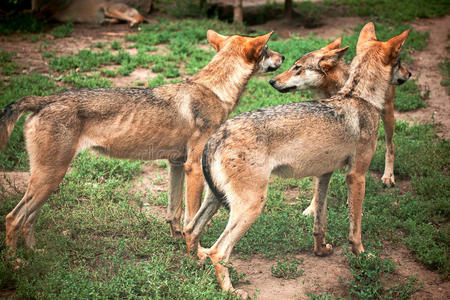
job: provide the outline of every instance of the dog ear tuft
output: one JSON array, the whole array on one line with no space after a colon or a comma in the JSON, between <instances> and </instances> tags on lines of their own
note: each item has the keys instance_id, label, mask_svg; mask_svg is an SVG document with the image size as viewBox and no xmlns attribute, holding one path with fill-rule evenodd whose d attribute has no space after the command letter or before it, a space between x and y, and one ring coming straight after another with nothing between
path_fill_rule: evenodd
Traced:
<instances>
[{"instance_id":1,"label":"dog ear tuft","mask_svg":"<svg viewBox=\"0 0 450 300\"><path fill-rule=\"evenodd\" d=\"M248 59L251 61L257 61L261 55L262 54L262 50L269 40L274 31L272 31L264 35L258 36L249 40L246 45L245 50L247 54Z\"/></svg>"},{"instance_id":2,"label":"dog ear tuft","mask_svg":"<svg viewBox=\"0 0 450 300\"><path fill-rule=\"evenodd\" d=\"M227 37L227 36L222 35L212 30L208 30L207 33L207 39L211 46L217 51L218 51L221 49L223 42Z\"/></svg>"},{"instance_id":3,"label":"dog ear tuft","mask_svg":"<svg viewBox=\"0 0 450 300\"><path fill-rule=\"evenodd\" d=\"M341 47L342 39L340 36L339 38L338 38L334 41L321 49L326 50L330 51Z\"/></svg>"},{"instance_id":4,"label":"dog ear tuft","mask_svg":"<svg viewBox=\"0 0 450 300\"><path fill-rule=\"evenodd\" d=\"M326 72L335 66L342 58L345 54L349 47L347 45L346 47L333 50L332 50L327 53L321 58L319 62L319 66L322 71Z\"/></svg>"},{"instance_id":5,"label":"dog ear tuft","mask_svg":"<svg viewBox=\"0 0 450 300\"><path fill-rule=\"evenodd\" d=\"M367 41L377 41L377 39L375 31L374 23L370 22L369 22L361 29L357 44L357 46Z\"/></svg>"},{"instance_id":6,"label":"dog ear tuft","mask_svg":"<svg viewBox=\"0 0 450 300\"><path fill-rule=\"evenodd\" d=\"M390 59L396 58L400 49L405 42L409 34L410 29L408 29L384 43L385 49L386 52Z\"/></svg>"}]
</instances>

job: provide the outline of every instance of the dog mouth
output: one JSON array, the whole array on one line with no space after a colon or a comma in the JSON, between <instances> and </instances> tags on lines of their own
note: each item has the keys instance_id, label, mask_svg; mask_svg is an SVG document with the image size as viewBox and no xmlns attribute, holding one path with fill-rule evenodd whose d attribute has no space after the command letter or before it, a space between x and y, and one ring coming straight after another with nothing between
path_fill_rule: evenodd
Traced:
<instances>
[{"instance_id":1,"label":"dog mouth","mask_svg":"<svg viewBox=\"0 0 450 300\"><path fill-rule=\"evenodd\" d=\"M294 85L293 87L289 87L281 89L278 89L278 91L282 93L286 93L296 90L296 88Z\"/></svg>"},{"instance_id":2,"label":"dog mouth","mask_svg":"<svg viewBox=\"0 0 450 300\"><path fill-rule=\"evenodd\" d=\"M271 72L276 70L280 67L279 66L275 67L269 66L267 70L267 72Z\"/></svg>"},{"instance_id":3,"label":"dog mouth","mask_svg":"<svg viewBox=\"0 0 450 300\"><path fill-rule=\"evenodd\" d=\"M401 85L407 81L403 79L398 79L397 82L398 85Z\"/></svg>"}]
</instances>

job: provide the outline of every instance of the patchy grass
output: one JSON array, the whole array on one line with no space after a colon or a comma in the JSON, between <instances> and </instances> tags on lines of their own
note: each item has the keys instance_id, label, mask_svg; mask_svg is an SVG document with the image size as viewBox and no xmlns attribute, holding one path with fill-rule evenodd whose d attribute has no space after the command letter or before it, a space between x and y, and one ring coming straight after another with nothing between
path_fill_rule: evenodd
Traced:
<instances>
[{"instance_id":1,"label":"patchy grass","mask_svg":"<svg viewBox=\"0 0 450 300\"><path fill-rule=\"evenodd\" d=\"M443 78L441 82L441 85L447 87L447 92L449 96L450 94L450 61L447 57L445 60L445 61L440 63L439 65L442 75Z\"/></svg>"},{"instance_id":2,"label":"patchy grass","mask_svg":"<svg viewBox=\"0 0 450 300\"><path fill-rule=\"evenodd\" d=\"M70 22L68 22L68 23L54 27L49 33L49 34L55 38L61 38L70 36L73 30L73 24Z\"/></svg>"},{"instance_id":3,"label":"patchy grass","mask_svg":"<svg viewBox=\"0 0 450 300\"><path fill-rule=\"evenodd\" d=\"M421 95L420 90L416 83L415 79L411 79L407 81L407 82L400 86L396 87L394 106L396 110L401 111L407 111L414 110L420 108L427 107L424 101L427 94L426 92L425 95Z\"/></svg>"},{"instance_id":4,"label":"patchy grass","mask_svg":"<svg viewBox=\"0 0 450 300\"><path fill-rule=\"evenodd\" d=\"M232 295L220 292L212 266L208 264L202 269L185 257L185 247L182 241L175 241L170 237L167 224L162 220L145 214L141 197L130 192L130 181L140 175L142 163L125 160L112 160L83 152L73 162L71 171L43 207L36 223L37 247L44 251L30 252L22 248L18 252L24 263L18 271L13 271L7 261L0 261L0 288L15 288L18 298L59 298L63 295L68 298L95 298L135 298L139 297L184 299L189 298L234 299ZM375 253L383 248L383 241L405 244L414 253L416 258L445 277L450 273L450 266L447 258L450 242L448 221L450 190L447 168L450 163L450 143L435 136L432 125L410 125L397 121L394 139L396 146L396 177L411 180L411 187L405 192L396 188L384 189L379 181L368 175L362 228L364 244L367 250ZM121 41L109 44L94 43L90 49L82 50L71 56L60 56L53 52L42 53L53 72L53 78L37 74L18 76L12 74L0 84L0 107L26 95L46 95L60 90L55 80L74 87L105 87L113 85L108 77L127 76L139 65L159 73L147 83L149 87L181 80L181 75L193 74L209 62L215 51L205 50L206 30L212 28L224 34L243 32L245 28L211 20L162 21L158 24L143 25L141 32L125 37L138 52L132 56ZM236 246L234 253L243 257L257 253L278 260L273 272L281 277L299 275L298 264L282 258L313 248L313 218L301 215L312 197L313 185L311 179L287 179L273 178L268 191L268 199L263 213ZM347 283L349 292L355 297L405 299L419 286L412 278L404 285L392 286L379 285L396 271L392 261L384 261L377 256L372 260L365 256L349 256L349 264L354 272L352 280ZM346 203L347 192L344 170L335 172L330 181L327 240L335 246L346 246L348 237L348 211ZM260 75L250 81L235 114L265 106L312 99L312 93L280 94L268 84L269 75ZM329 42L312 36L305 39L272 40L268 47L285 55L286 59L280 70L270 75L274 76L290 67L295 60L306 53L324 46ZM24 170L28 168L22 133L24 123L20 120L14 131L6 153L0 153L0 168ZM8 192L0 186L0 255L5 256L4 217L23 196L17 192ZM397 90L396 109L414 109L424 103L414 81L410 82ZM202 245L210 246L224 229L229 213L221 208L202 238ZM402 55L407 59L410 52L425 47L427 36L412 31ZM381 125L376 153L370 169L380 173L384 167L384 133ZM403 31L406 27L377 24L377 34L382 41ZM343 45L351 46L345 60L353 58L358 33L344 37ZM154 205L167 205L167 191L145 200ZM286 191L297 187L300 191L297 203L286 203ZM334 299L333 295L308 295L313 299ZM11 61L11 54L0 53L3 64ZM234 274L232 280L240 280L244 276Z\"/></svg>"},{"instance_id":5,"label":"patchy grass","mask_svg":"<svg viewBox=\"0 0 450 300\"><path fill-rule=\"evenodd\" d=\"M432 0L424 2L423 0L399 0L395 1L387 0L326 0L325 3L334 3L343 5L347 10L348 14L361 16L370 17L376 20L396 24L407 22L419 18L429 18L443 16L450 12L450 8L446 0Z\"/></svg>"},{"instance_id":6,"label":"patchy grass","mask_svg":"<svg viewBox=\"0 0 450 300\"><path fill-rule=\"evenodd\" d=\"M18 64L12 61L12 58L17 54L15 53L10 53L4 50L0 50L0 60L1 74L6 76L10 76L18 73Z\"/></svg>"},{"instance_id":7,"label":"patchy grass","mask_svg":"<svg viewBox=\"0 0 450 300\"><path fill-rule=\"evenodd\" d=\"M395 263L390 259L382 259L377 255L367 252L366 252L359 255L347 254L347 259L350 266L353 279L346 283L350 294L358 299L409 299L413 293L418 290L416 279L411 277L405 283L393 286L388 282L389 278L389 275L395 273ZM389 287L385 287L387 284Z\"/></svg>"},{"instance_id":8,"label":"patchy grass","mask_svg":"<svg viewBox=\"0 0 450 300\"><path fill-rule=\"evenodd\" d=\"M32 33L43 32L47 26L47 23L37 18L30 13L26 14L14 14L7 16L3 13L0 17L0 34L7 35L15 32L28 33Z\"/></svg>"},{"instance_id":9,"label":"patchy grass","mask_svg":"<svg viewBox=\"0 0 450 300\"><path fill-rule=\"evenodd\" d=\"M28 75L24 75L10 78L9 83L6 84L2 82L0 84L0 107L2 108L14 100L25 96L34 95L42 96L51 94L61 89L55 85L55 81L46 76L36 73L32 73ZM25 144L22 131L23 133L24 116L17 123L8 143L8 147L5 152L0 151L0 169L17 169L24 170L28 169L28 158L24 148L25 148Z\"/></svg>"}]
</instances>

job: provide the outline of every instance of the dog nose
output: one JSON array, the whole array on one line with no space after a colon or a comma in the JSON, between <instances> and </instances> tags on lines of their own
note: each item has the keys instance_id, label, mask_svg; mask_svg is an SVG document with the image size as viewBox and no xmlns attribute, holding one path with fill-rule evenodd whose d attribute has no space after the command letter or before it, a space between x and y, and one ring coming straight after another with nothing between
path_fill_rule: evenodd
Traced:
<instances>
[{"instance_id":1,"label":"dog nose","mask_svg":"<svg viewBox=\"0 0 450 300\"><path fill-rule=\"evenodd\" d=\"M275 84L275 80L271 79L270 79L269 83L273 86Z\"/></svg>"},{"instance_id":2,"label":"dog nose","mask_svg":"<svg viewBox=\"0 0 450 300\"><path fill-rule=\"evenodd\" d=\"M410 71L408 74L408 78L410 78L412 75Z\"/></svg>"},{"instance_id":3,"label":"dog nose","mask_svg":"<svg viewBox=\"0 0 450 300\"><path fill-rule=\"evenodd\" d=\"M283 54L282 59L282 63L285 59L285 56Z\"/></svg>"}]
</instances>

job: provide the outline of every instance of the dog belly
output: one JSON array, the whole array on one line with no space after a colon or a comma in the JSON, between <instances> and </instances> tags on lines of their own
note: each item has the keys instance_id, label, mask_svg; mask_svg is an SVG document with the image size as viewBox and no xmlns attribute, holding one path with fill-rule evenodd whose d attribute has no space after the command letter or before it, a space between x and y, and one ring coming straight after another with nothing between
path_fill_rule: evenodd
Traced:
<instances>
[{"instance_id":1,"label":"dog belly","mask_svg":"<svg viewBox=\"0 0 450 300\"><path fill-rule=\"evenodd\" d=\"M332 172L341 168L348 164L351 153L350 151L344 151L344 149L339 149L342 151L338 151L330 152L332 151L309 152L306 154L300 152L292 155L289 159L289 155L285 156L275 164L276 166L271 173L284 178L300 178L312 176L318 176Z\"/></svg>"},{"instance_id":2,"label":"dog belly","mask_svg":"<svg viewBox=\"0 0 450 300\"><path fill-rule=\"evenodd\" d=\"M78 152L90 148L103 155L118 158L144 160L167 159L171 159L175 160L186 156L186 144L189 137L179 134L176 138L174 133L154 132L154 135L146 134L139 135L127 133L117 134L111 136L97 135L84 136L80 140L80 144Z\"/></svg>"}]
</instances>

